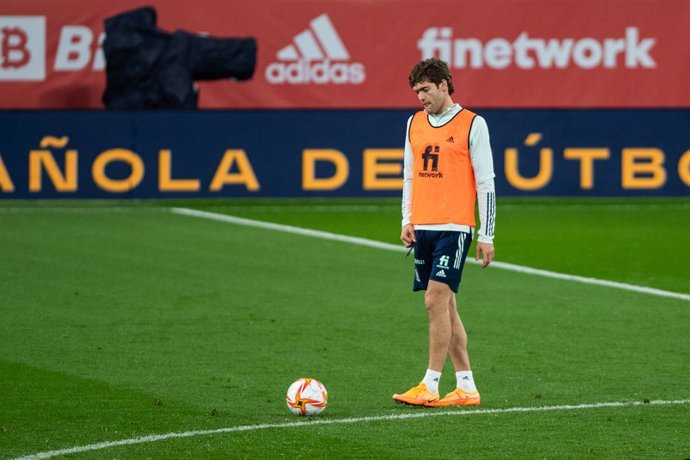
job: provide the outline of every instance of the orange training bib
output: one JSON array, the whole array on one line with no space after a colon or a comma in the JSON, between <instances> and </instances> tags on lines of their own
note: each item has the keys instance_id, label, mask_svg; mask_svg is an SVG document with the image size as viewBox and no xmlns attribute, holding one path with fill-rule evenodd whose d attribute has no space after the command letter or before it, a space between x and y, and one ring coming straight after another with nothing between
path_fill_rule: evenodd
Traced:
<instances>
[{"instance_id":1,"label":"orange training bib","mask_svg":"<svg viewBox=\"0 0 690 460\"><path fill-rule=\"evenodd\" d=\"M459 113L447 123L436 128L429 123L427 114L422 111L415 114L410 125L409 137L414 158L411 205L411 224L453 224L475 226L475 217L476 185L469 150L469 132L476 114L466 109L462 109Z\"/></svg>"}]
</instances>

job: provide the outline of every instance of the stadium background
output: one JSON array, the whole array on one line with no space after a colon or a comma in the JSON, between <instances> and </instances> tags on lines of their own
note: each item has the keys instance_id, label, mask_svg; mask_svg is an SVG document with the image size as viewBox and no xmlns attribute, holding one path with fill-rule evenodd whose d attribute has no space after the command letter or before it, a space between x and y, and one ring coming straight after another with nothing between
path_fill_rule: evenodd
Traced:
<instances>
[{"instance_id":1,"label":"stadium background","mask_svg":"<svg viewBox=\"0 0 690 460\"><path fill-rule=\"evenodd\" d=\"M252 80L201 82L199 111L109 111L100 103L104 87L103 20L143 2L4 0L0 4L0 458L279 458L688 458L690 453L688 376L689 364L690 237L687 231L690 178L690 47L690 2L673 0L339 1L154 0L160 27L224 37L257 37L259 61ZM470 260L464 271L460 306L471 340L473 366L482 394L481 408L439 412L394 405L389 396L412 385L426 363L427 318L420 297L410 294L412 262L399 242L401 164L405 119L419 107L405 80L411 65L432 53L451 61L457 90L455 100L486 117L492 137L498 194L497 261L486 271ZM286 409L283 396L290 383L303 374L319 378L329 390L329 407L318 420L299 421ZM444 391L454 383L449 362L442 382Z\"/></svg>"},{"instance_id":2,"label":"stadium background","mask_svg":"<svg viewBox=\"0 0 690 460\"><path fill-rule=\"evenodd\" d=\"M482 114L489 122L497 172L497 192L503 196L686 196L690 187L690 89L683 80L690 70L688 43L690 4L674 1L535 1L437 2L420 13L417 2L283 1L205 1L202 7L179 0L148 2L158 11L158 27L166 31L183 30L219 37L256 37L258 46L256 74L249 82L216 81L200 83L200 112L103 112L101 98L104 88L103 19L143 4L136 2L94 2L84 9L80 2L18 1L3 1L0 19L0 198L79 198L226 197L395 196L399 195L405 120L418 108L405 80L412 63L434 54L450 61L456 81L456 101Z\"/></svg>"}]
</instances>

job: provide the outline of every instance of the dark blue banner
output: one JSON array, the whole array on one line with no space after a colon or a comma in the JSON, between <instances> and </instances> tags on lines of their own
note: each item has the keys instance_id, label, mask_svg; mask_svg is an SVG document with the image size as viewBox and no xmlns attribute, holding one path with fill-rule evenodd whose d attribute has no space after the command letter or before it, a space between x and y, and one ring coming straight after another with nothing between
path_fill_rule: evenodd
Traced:
<instances>
[{"instance_id":1,"label":"dark blue banner","mask_svg":"<svg viewBox=\"0 0 690 460\"><path fill-rule=\"evenodd\" d=\"M122 198L211 197L399 196L402 182L402 153L406 121L412 110L370 110L366 111L267 111L123 112L84 111L72 112L0 112L0 198ZM499 196L690 196L690 110L478 110L489 124Z\"/></svg>"}]
</instances>

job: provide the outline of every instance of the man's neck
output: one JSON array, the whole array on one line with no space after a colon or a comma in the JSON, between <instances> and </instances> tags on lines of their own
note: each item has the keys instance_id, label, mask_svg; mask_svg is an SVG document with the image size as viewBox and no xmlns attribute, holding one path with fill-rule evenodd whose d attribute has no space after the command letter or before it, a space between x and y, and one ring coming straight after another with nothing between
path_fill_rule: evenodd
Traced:
<instances>
[{"instance_id":1,"label":"man's neck","mask_svg":"<svg viewBox=\"0 0 690 460\"><path fill-rule=\"evenodd\" d=\"M441 115L447 111L452 107L455 105L455 104L449 96L436 114L433 114L437 116Z\"/></svg>"},{"instance_id":2,"label":"man's neck","mask_svg":"<svg viewBox=\"0 0 690 460\"><path fill-rule=\"evenodd\" d=\"M451 101L449 105L444 104L440 110L432 115L436 117L440 117L451 109L457 105Z\"/></svg>"}]
</instances>

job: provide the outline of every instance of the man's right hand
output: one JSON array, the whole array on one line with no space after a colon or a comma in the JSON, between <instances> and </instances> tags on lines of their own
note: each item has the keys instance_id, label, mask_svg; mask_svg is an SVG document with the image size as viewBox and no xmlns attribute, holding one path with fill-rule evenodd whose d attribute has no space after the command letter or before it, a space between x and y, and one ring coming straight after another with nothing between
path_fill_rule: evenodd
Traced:
<instances>
[{"instance_id":1,"label":"man's right hand","mask_svg":"<svg viewBox=\"0 0 690 460\"><path fill-rule=\"evenodd\" d=\"M416 240L413 224L408 224L402 227L400 239L404 243L405 247L412 247Z\"/></svg>"}]
</instances>

